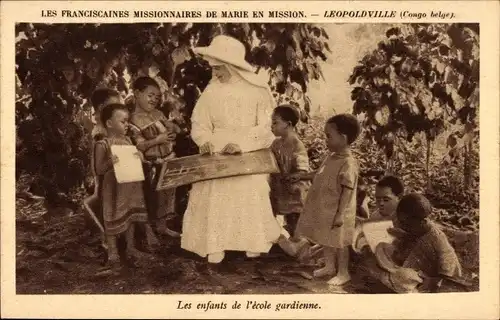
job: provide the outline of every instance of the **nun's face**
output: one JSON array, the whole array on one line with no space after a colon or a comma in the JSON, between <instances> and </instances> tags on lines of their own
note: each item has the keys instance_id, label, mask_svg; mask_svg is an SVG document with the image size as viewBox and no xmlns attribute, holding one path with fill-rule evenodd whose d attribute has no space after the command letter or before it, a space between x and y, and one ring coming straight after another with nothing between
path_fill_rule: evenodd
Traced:
<instances>
[{"instance_id":1,"label":"nun's face","mask_svg":"<svg viewBox=\"0 0 500 320\"><path fill-rule=\"evenodd\" d=\"M228 68L224 65L216 65L212 66L212 78L216 78L220 81L218 82L224 83L228 82L231 77L231 74Z\"/></svg>"}]
</instances>

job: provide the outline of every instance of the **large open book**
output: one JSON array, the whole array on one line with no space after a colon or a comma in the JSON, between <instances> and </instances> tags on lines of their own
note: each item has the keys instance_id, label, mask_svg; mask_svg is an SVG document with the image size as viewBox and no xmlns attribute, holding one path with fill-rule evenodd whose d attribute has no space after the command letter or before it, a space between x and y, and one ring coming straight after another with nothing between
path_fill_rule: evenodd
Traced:
<instances>
[{"instance_id":1,"label":"large open book","mask_svg":"<svg viewBox=\"0 0 500 320\"><path fill-rule=\"evenodd\" d=\"M273 154L269 149L263 149L257 151L235 155L222 155L218 154L212 155L197 155L172 159L166 161L163 165L159 181L157 186L157 190L167 189L176 187L201 181L242 175L277 173L279 169Z\"/></svg>"},{"instance_id":2,"label":"large open book","mask_svg":"<svg viewBox=\"0 0 500 320\"><path fill-rule=\"evenodd\" d=\"M388 229L393 227L392 221L389 220L385 221L367 222L362 225L362 231L365 239L372 252L375 252L375 249L379 243L393 243L394 238L390 233L389 235Z\"/></svg>"}]
</instances>

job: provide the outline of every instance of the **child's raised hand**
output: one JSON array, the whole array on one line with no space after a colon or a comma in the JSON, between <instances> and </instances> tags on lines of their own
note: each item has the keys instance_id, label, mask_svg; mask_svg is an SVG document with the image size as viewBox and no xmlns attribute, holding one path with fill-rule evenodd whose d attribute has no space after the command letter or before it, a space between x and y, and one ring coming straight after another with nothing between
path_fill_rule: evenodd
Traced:
<instances>
[{"instance_id":1,"label":"child's raised hand","mask_svg":"<svg viewBox=\"0 0 500 320\"><path fill-rule=\"evenodd\" d=\"M119 162L119 158L115 155L112 155L111 159L113 164L115 164Z\"/></svg>"}]
</instances>

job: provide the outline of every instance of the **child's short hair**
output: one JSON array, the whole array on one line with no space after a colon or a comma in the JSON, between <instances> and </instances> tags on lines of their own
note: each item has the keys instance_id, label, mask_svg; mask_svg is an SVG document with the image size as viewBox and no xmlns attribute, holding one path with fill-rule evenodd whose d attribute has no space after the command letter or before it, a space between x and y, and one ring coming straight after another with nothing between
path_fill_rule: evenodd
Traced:
<instances>
[{"instance_id":1,"label":"child's short hair","mask_svg":"<svg viewBox=\"0 0 500 320\"><path fill-rule=\"evenodd\" d=\"M391 189L392 193L398 197L402 196L404 192L404 186L402 181L398 177L390 175L386 176L384 176L381 180L380 179L376 185L378 187L386 187L390 189Z\"/></svg>"},{"instance_id":2,"label":"child's short hair","mask_svg":"<svg viewBox=\"0 0 500 320\"><path fill-rule=\"evenodd\" d=\"M137 90L142 91L146 89L148 87L153 86L159 89L160 91L160 87L157 81L152 78L147 76L143 76L138 78L134 81L132 86L133 90Z\"/></svg>"},{"instance_id":3,"label":"child's short hair","mask_svg":"<svg viewBox=\"0 0 500 320\"><path fill-rule=\"evenodd\" d=\"M424 195L416 193L410 193L410 194L403 196L399 202L396 210L397 214L405 214L410 218L419 220L423 220L431 214L432 210L432 206L428 199Z\"/></svg>"},{"instance_id":4,"label":"child's short hair","mask_svg":"<svg viewBox=\"0 0 500 320\"><path fill-rule=\"evenodd\" d=\"M111 97L118 97L120 96L119 92L113 89L107 88L101 88L97 89L93 92L90 100L94 108L103 105L107 99L108 100Z\"/></svg>"},{"instance_id":5,"label":"child's short hair","mask_svg":"<svg viewBox=\"0 0 500 320\"><path fill-rule=\"evenodd\" d=\"M289 104L284 104L279 106L274 109L273 113L277 115L283 120L289 122L295 127L299 120L299 113L297 109L291 105Z\"/></svg>"},{"instance_id":6,"label":"child's short hair","mask_svg":"<svg viewBox=\"0 0 500 320\"><path fill-rule=\"evenodd\" d=\"M111 104L104 106L100 114L100 119L102 124L105 126L107 121L112 118L113 115L116 110L122 110L128 112L129 112L126 106L122 104L117 103L115 104Z\"/></svg>"},{"instance_id":7,"label":"child's short hair","mask_svg":"<svg viewBox=\"0 0 500 320\"><path fill-rule=\"evenodd\" d=\"M327 120L328 125L334 124L338 132L347 136L347 141L349 145L355 141L359 135L361 130L359 123L356 117L350 114L340 114L332 117Z\"/></svg>"}]
</instances>

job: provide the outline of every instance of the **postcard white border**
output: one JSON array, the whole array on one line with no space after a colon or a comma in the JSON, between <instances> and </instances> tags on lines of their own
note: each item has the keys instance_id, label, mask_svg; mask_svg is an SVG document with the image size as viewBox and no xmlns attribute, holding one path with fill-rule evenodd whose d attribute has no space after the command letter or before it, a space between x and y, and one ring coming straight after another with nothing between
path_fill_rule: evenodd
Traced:
<instances>
[{"instance_id":1,"label":"postcard white border","mask_svg":"<svg viewBox=\"0 0 500 320\"><path fill-rule=\"evenodd\" d=\"M499 134L499 3L494 1L410 1L406 2L394 1L341 1L329 2L281 1L187 2L77 1L73 2L29 1L2 1L1 7L1 168L1 308L3 317L72 318L237 318L401 318L482 319L499 317ZM300 22L334 23L415 22L480 22L480 88L481 92L480 127L481 218L480 225L480 291L476 293L453 293L429 295L422 294L404 295L335 295L317 294L291 295L42 295L15 295L15 189L14 168L15 164L14 113L15 97L14 26L16 22L46 22L55 23L100 22L111 23L156 22L160 19L109 19L41 18L41 9L65 9L180 10L194 8L201 10L280 10L304 10L309 17ZM315 311L275 311L226 310L218 312L189 311L176 309L178 299L195 303L210 300L227 302L252 300L282 302L297 300L320 303L322 309ZM423 20L387 19L335 19L310 16L315 11L321 13L325 10L387 10L423 12L438 11L454 12L457 17L453 20L428 19ZM233 22L242 20L202 19L174 19L179 22ZM248 19L248 22L299 22L293 19ZM162 22L175 21L162 18Z\"/></svg>"}]
</instances>

